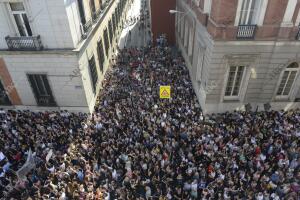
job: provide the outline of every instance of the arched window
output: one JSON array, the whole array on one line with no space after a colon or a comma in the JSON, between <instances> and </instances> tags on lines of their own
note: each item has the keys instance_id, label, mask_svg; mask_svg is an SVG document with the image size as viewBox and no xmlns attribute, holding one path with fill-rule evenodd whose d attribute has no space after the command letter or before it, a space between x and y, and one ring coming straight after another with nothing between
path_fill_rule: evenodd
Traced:
<instances>
[{"instance_id":1,"label":"arched window","mask_svg":"<svg viewBox=\"0 0 300 200\"><path fill-rule=\"evenodd\" d=\"M299 67L298 63L294 62L287 66L286 68L283 72L280 79L280 83L278 87L276 95L279 96L283 96L288 97L290 93L294 83L296 79L297 74Z\"/></svg>"}]
</instances>

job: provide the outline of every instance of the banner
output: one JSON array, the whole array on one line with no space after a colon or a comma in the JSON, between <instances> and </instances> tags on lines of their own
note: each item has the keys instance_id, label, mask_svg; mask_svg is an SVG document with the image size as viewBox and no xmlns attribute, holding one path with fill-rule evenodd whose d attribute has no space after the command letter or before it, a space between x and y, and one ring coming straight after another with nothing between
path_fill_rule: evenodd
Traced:
<instances>
[{"instance_id":1,"label":"banner","mask_svg":"<svg viewBox=\"0 0 300 200\"><path fill-rule=\"evenodd\" d=\"M18 177L18 178L23 180L26 179L26 175L34 168L35 168L35 161L33 156L32 153L31 148L28 153L26 162L25 163L16 173Z\"/></svg>"},{"instance_id":2,"label":"banner","mask_svg":"<svg viewBox=\"0 0 300 200\"><path fill-rule=\"evenodd\" d=\"M53 150L51 149L48 153L46 157L46 162L50 162L49 161L53 154Z\"/></svg>"}]
</instances>

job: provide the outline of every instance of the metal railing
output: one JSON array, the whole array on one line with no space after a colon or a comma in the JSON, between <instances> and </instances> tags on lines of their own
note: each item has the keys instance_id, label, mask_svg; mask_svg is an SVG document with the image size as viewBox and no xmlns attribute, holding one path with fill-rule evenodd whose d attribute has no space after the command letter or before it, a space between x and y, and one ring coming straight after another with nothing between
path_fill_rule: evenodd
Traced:
<instances>
[{"instance_id":1,"label":"metal railing","mask_svg":"<svg viewBox=\"0 0 300 200\"><path fill-rule=\"evenodd\" d=\"M99 8L96 12L96 14L95 12L97 20L101 17L103 10Z\"/></svg>"},{"instance_id":2,"label":"metal railing","mask_svg":"<svg viewBox=\"0 0 300 200\"><path fill-rule=\"evenodd\" d=\"M56 102L54 101L52 96L38 96L36 100L37 100L38 107L39 106L57 106Z\"/></svg>"},{"instance_id":3,"label":"metal railing","mask_svg":"<svg viewBox=\"0 0 300 200\"><path fill-rule=\"evenodd\" d=\"M96 11L92 13L92 18L93 22L96 22L98 19L97 12Z\"/></svg>"},{"instance_id":4,"label":"metal railing","mask_svg":"<svg viewBox=\"0 0 300 200\"><path fill-rule=\"evenodd\" d=\"M86 38L90 31L92 30L93 20L90 20L88 21L84 24L82 24L82 33L83 31L82 36L84 38Z\"/></svg>"},{"instance_id":5,"label":"metal railing","mask_svg":"<svg viewBox=\"0 0 300 200\"><path fill-rule=\"evenodd\" d=\"M22 36L16 37L6 36L5 38L9 50L36 50L36 51L44 49L41 41L40 35L36 35L38 36Z\"/></svg>"},{"instance_id":6,"label":"metal railing","mask_svg":"<svg viewBox=\"0 0 300 200\"><path fill-rule=\"evenodd\" d=\"M256 30L257 29L257 25L239 25L238 28L237 35L237 39L254 39Z\"/></svg>"},{"instance_id":7,"label":"metal railing","mask_svg":"<svg viewBox=\"0 0 300 200\"><path fill-rule=\"evenodd\" d=\"M101 6L97 11L92 13L92 18L84 24L81 24L82 28L82 39L86 39L89 33L91 32L93 24L96 24L99 20L101 18L102 14L108 6L112 1L110 0L105 2Z\"/></svg>"}]
</instances>

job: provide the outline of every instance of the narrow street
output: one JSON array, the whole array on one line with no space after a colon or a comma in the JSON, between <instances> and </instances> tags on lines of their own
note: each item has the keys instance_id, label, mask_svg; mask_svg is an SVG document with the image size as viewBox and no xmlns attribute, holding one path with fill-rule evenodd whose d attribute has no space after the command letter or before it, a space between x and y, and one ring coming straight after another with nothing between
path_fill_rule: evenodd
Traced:
<instances>
[{"instance_id":1,"label":"narrow street","mask_svg":"<svg viewBox=\"0 0 300 200\"><path fill-rule=\"evenodd\" d=\"M149 2L146 0L133 0L133 3L130 9L128 10L127 15L126 22L125 22L123 31L122 31L119 43L119 47L122 48L127 47L125 48L132 47L146 47L149 42L151 38L150 29L149 8Z\"/></svg>"},{"instance_id":2,"label":"narrow street","mask_svg":"<svg viewBox=\"0 0 300 200\"><path fill-rule=\"evenodd\" d=\"M84 1L61 1L60 6L52 0L46 0L39 4L35 1L0 0L0 23L2 39L0 43L0 104L5 102L5 107L0 106L0 200L194 200L300 200L300 44L295 41L295 35L300 42L300 1L292 0L282 2L245 0L233 1L181 1L151 0L151 20L149 16L149 0L100 1L96 0ZM34 21L31 15L38 12L38 7L42 13ZM79 12L78 20L71 14ZM210 87L210 80L214 83L214 88ZM81 41L75 49L77 39ZM259 110L258 103L265 108ZM260 90L266 86L269 90ZM256 105L255 111L251 105Z\"/></svg>"}]
</instances>

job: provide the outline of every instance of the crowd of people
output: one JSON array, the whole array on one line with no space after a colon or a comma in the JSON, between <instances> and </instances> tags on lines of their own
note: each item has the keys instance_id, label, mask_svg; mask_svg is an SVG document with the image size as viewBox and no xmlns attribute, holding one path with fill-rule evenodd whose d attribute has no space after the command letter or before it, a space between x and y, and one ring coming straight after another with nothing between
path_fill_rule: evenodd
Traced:
<instances>
[{"instance_id":1,"label":"crowd of people","mask_svg":"<svg viewBox=\"0 0 300 200\"><path fill-rule=\"evenodd\" d=\"M75 114L64 111L58 112L0 111L0 198L5 199L54 199L65 200L140 199L174 200L181 199L251 199L260 200L299 199L300 161L300 111L235 112L202 116L183 58L166 46L163 38L157 41L159 45L140 49L134 48L121 50L117 62L106 74L95 110L91 115L80 113ZM171 99L159 99L159 89L161 85L171 85Z\"/></svg>"}]
</instances>

